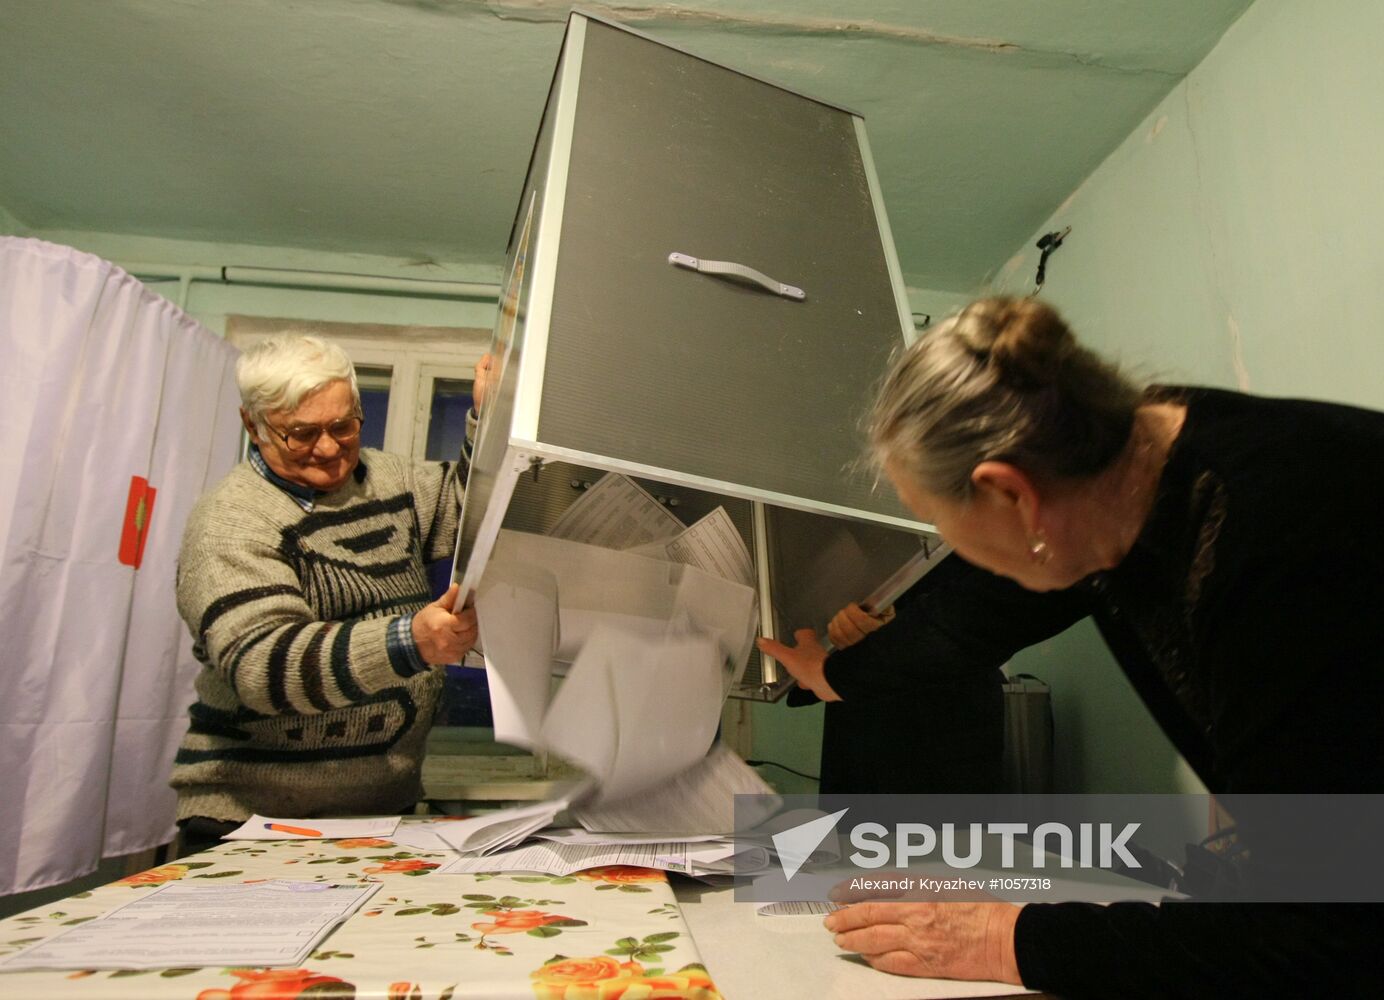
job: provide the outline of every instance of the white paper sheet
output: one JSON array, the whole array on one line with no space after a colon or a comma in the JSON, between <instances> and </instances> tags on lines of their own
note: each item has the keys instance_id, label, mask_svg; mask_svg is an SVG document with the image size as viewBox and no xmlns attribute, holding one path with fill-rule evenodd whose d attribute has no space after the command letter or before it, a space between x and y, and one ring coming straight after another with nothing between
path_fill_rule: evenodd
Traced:
<instances>
[{"instance_id":1,"label":"white paper sheet","mask_svg":"<svg viewBox=\"0 0 1384 1000\"><path fill-rule=\"evenodd\" d=\"M589 782L567 784L550 799L536 804L512 807L440 825L437 831L439 837L457 851L472 853L487 853L508 848L520 843L537 831L552 824L558 815L576 798L586 793L590 786Z\"/></svg>"},{"instance_id":2,"label":"white paper sheet","mask_svg":"<svg viewBox=\"0 0 1384 1000\"><path fill-rule=\"evenodd\" d=\"M549 750L581 766L599 783L599 801L627 798L692 765L706 753L714 736L721 705L721 670L718 649L707 637L671 637L662 641L645 641L603 626L591 634L554 700L542 730L542 742Z\"/></svg>"},{"instance_id":3,"label":"white paper sheet","mask_svg":"<svg viewBox=\"0 0 1384 1000\"><path fill-rule=\"evenodd\" d=\"M722 834L679 834L675 837L637 833L593 833L582 828L547 828L534 833L535 838L558 843L593 846L605 846L621 844L642 844L665 843L671 839L691 844L702 843L719 844L725 842Z\"/></svg>"},{"instance_id":4,"label":"white paper sheet","mask_svg":"<svg viewBox=\"0 0 1384 1000\"><path fill-rule=\"evenodd\" d=\"M549 532L550 536L618 550L676 536L684 527L680 520L628 477L614 473L607 473L568 508Z\"/></svg>"},{"instance_id":5,"label":"white paper sheet","mask_svg":"<svg viewBox=\"0 0 1384 1000\"><path fill-rule=\"evenodd\" d=\"M437 831L435 824L401 823L398 828L388 839L398 846L426 852L454 852L455 848L444 840Z\"/></svg>"},{"instance_id":6,"label":"white paper sheet","mask_svg":"<svg viewBox=\"0 0 1384 1000\"><path fill-rule=\"evenodd\" d=\"M693 767L704 757L714 741L719 724L723 699L722 655L717 643L707 635L669 636L660 646L644 653L644 660L609 663L614 691L617 750L610 769L602 778L596 804L620 801L639 794ZM561 754L562 747L554 743L553 749Z\"/></svg>"},{"instance_id":7,"label":"white paper sheet","mask_svg":"<svg viewBox=\"0 0 1384 1000\"><path fill-rule=\"evenodd\" d=\"M553 574L528 561L503 558L497 551L489 563L476 595L477 617L487 670L495 741L526 748L535 748L549 697L553 657L559 642L558 583Z\"/></svg>"},{"instance_id":8,"label":"white paper sheet","mask_svg":"<svg viewBox=\"0 0 1384 1000\"><path fill-rule=\"evenodd\" d=\"M667 841L646 844L592 845L561 844L550 842L535 843L484 856L461 856L435 870L434 875L485 873L535 872L563 876L591 868L613 865L626 865L684 872L689 866L687 858L688 846L685 842Z\"/></svg>"},{"instance_id":9,"label":"white paper sheet","mask_svg":"<svg viewBox=\"0 0 1384 1000\"><path fill-rule=\"evenodd\" d=\"M751 794L763 796L761 815L745 818L752 827L779 809L781 802L762 778L732 751L719 743L702 761L688 771L671 776L656 787L618 803L592 807L579 805L572 808L573 815L590 831L658 833L668 831L695 831L729 835L735 830L734 795Z\"/></svg>"},{"instance_id":10,"label":"white paper sheet","mask_svg":"<svg viewBox=\"0 0 1384 1000\"><path fill-rule=\"evenodd\" d=\"M822 901L781 901L777 902L760 903L756 907L756 914L762 916L820 916L842 908L840 904Z\"/></svg>"},{"instance_id":11,"label":"white paper sheet","mask_svg":"<svg viewBox=\"0 0 1384 1000\"><path fill-rule=\"evenodd\" d=\"M254 884L206 885L171 882L98 918L22 950L0 962L0 969L153 969L201 966L267 967L300 965L332 928L352 914L380 887L380 883L340 885L283 880L273 880Z\"/></svg>"},{"instance_id":12,"label":"white paper sheet","mask_svg":"<svg viewBox=\"0 0 1384 1000\"><path fill-rule=\"evenodd\" d=\"M393 835L401 817L384 817L340 819L303 819L267 817L254 814L240 827L225 835L222 839L231 840L338 839L342 838L387 837Z\"/></svg>"},{"instance_id":13,"label":"white paper sheet","mask_svg":"<svg viewBox=\"0 0 1384 1000\"><path fill-rule=\"evenodd\" d=\"M753 566L747 547L724 508L719 507L671 539L642 545L632 550L637 553L696 567L717 577L753 587L755 582Z\"/></svg>"},{"instance_id":14,"label":"white paper sheet","mask_svg":"<svg viewBox=\"0 0 1384 1000\"><path fill-rule=\"evenodd\" d=\"M519 532L501 531L485 577L488 582L493 567L499 578L509 578L517 567L541 567L555 579L559 616L557 658L571 663L594 627L606 623L637 635L661 636L680 611L686 613L699 629L722 636L729 656L739 660L748 657L754 622L755 594L750 587L722 579L699 568L569 541Z\"/></svg>"}]
</instances>

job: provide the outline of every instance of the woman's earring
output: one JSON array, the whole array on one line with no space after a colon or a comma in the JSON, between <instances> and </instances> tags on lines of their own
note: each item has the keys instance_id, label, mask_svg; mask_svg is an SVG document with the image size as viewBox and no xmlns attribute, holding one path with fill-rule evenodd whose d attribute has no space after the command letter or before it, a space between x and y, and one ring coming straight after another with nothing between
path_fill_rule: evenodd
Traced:
<instances>
[{"instance_id":1,"label":"woman's earring","mask_svg":"<svg viewBox=\"0 0 1384 1000\"><path fill-rule=\"evenodd\" d=\"M1032 560L1039 565L1045 564L1051 559L1051 552L1044 534L1041 530L1029 538L1029 553Z\"/></svg>"}]
</instances>

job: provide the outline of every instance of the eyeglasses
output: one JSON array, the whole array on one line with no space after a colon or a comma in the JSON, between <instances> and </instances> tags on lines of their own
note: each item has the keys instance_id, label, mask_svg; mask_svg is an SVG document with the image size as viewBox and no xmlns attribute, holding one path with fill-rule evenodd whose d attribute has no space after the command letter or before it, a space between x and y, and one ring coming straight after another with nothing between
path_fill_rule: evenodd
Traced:
<instances>
[{"instance_id":1,"label":"eyeglasses","mask_svg":"<svg viewBox=\"0 0 1384 1000\"><path fill-rule=\"evenodd\" d=\"M281 431L265 422L266 426L280 439L291 452L303 452L313 449L324 432L340 444L349 444L359 437L363 423L363 417L358 415L334 421L327 425L306 424L294 425L285 431Z\"/></svg>"}]
</instances>

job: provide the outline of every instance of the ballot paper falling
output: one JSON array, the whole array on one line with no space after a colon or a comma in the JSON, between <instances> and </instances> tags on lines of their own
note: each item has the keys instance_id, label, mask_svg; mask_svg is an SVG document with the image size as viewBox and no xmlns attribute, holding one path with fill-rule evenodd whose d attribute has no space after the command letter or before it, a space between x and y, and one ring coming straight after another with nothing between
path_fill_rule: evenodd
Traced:
<instances>
[{"instance_id":1,"label":"ballot paper falling","mask_svg":"<svg viewBox=\"0 0 1384 1000\"><path fill-rule=\"evenodd\" d=\"M496 741L554 754L580 767L588 778L544 802L450 825L441 835L462 853L488 855L515 847L569 808L589 830L690 835L731 833L733 794L770 792L759 776L725 748L712 749L724 699L745 668L755 635L756 601L751 560L742 539L721 507L688 528L631 479L610 473L593 486L561 518L549 536L501 530L476 592L476 608L489 683ZM553 695L553 676L565 673L565 679Z\"/></svg>"},{"instance_id":2,"label":"ballot paper falling","mask_svg":"<svg viewBox=\"0 0 1384 1000\"><path fill-rule=\"evenodd\" d=\"M590 796L601 802L629 798L689 769L703 757L714 739L722 702L721 651L713 637L692 629L668 634L662 641L653 641L603 625L594 629L554 698L539 735L543 745L581 767L598 781Z\"/></svg>"},{"instance_id":3,"label":"ballot paper falling","mask_svg":"<svg viewBox=\"0 0 1384 1000\"><path fill-rule=\"evenodd\" d=\"M249 967L297 966L307 959L319 942L379 889L380 883L339 885L283 880L272 880L253 884L211 885L169 883L100 917L24 949L0 961L0 970L53 969L158 969L200 966Z\"/></svg>"},{"instance_id":4,"label":"ballot paper falling","mask_svg":"<svg viewBox=\"0 0 1384 1000\"><path fill-rule=\"evenodd\" d=\"M656 784L638 793L616 799L588 797L573 804L572 813L586 830L608 833L662 833L678 837L703 833L731 834L737 830L737 819L746 826L757 827L780 808L781 802L767 783L735 753L722 744L716 744L708 754L686 769L669 775ZM760 809L756 812L743 804L738 818L734 806L736 795L753 795Z\"/></svg>"},{"instance_id":5,"label":"ballot paper falling","mask_svg":"<svg viewBox=\"0 0 1384 1000\"><path fill-rule=\"evenodd\" d=\"M684 703L680 719L700 722L718 715L725 696L743 672L754 639L755 595L751 588L692 566L549 537L511 531L500 532L475 600L489 681L496 740L531 749L563 750L548 743L550 680L558 663L570 664L569 683L579 666L586 672L611 671L618 684L603 683L580 700L570 696L561 712L581 714L587 729L605 720L617 725L616 713L640 710L660 683L674 683L680 661L695 675L696 701ZM616 689L623 693L618 706L612 698ZM715 683L701 684L703 678L714 675ZM694 751L705 752L709 739Z\"/></svg>"}]
</instances>

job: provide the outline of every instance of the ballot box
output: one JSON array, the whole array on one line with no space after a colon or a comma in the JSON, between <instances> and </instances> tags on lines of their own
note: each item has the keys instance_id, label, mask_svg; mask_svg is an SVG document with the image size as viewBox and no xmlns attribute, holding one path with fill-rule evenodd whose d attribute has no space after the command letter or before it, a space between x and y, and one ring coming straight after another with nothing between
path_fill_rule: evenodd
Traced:
<instances>
[{"instance_id":1,"label":"ballot box","mask_svg":"<svg viewBox=\"0 0 1384 1000\"><path fill-rule=\"evenodd\" d=\"M492 350L494 380L482 415L462 518L455 572L465 594L478 588L502 530L545 533L609 472L625 475L685 524L722 507L750 555L760 635L783 636L801 627L823 629L831 614L849 600L890 601L946 553L935 534L905 511L864 460L863 418L891 355L913 336L912 321L861 117L585 13L571 15L514 221ZM734 695L773 700L791 681L779 666L753 653Z\"/></svg>"}]
</instances>

